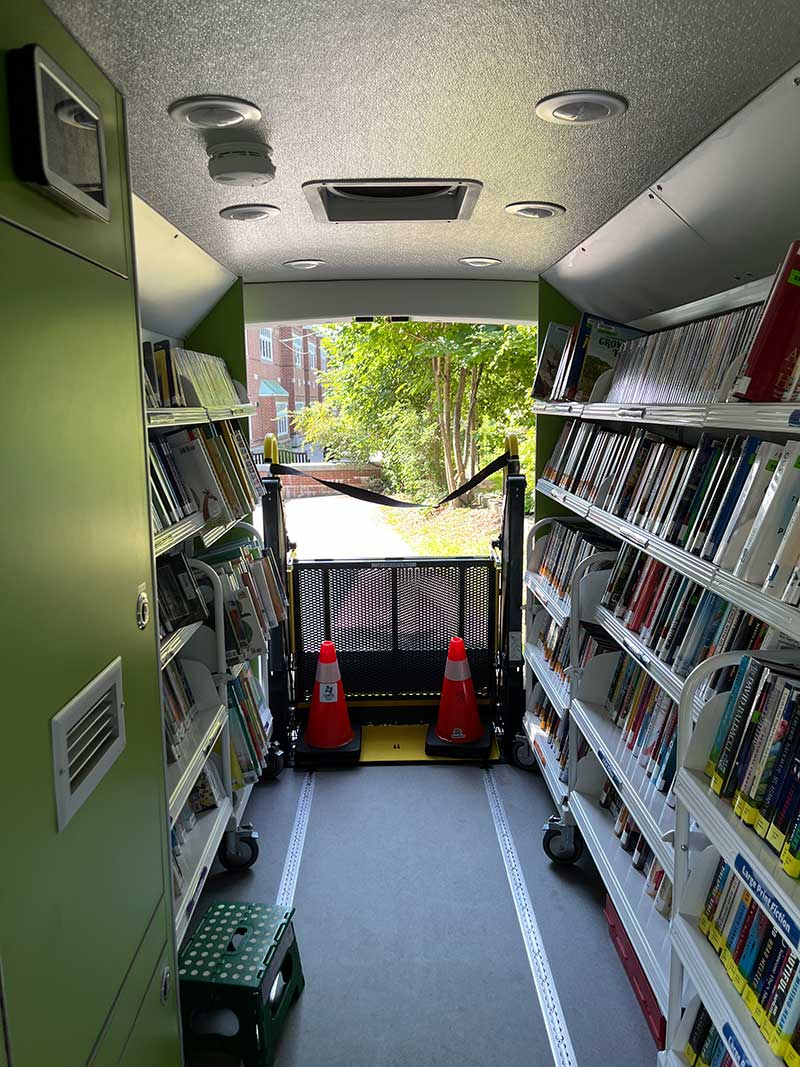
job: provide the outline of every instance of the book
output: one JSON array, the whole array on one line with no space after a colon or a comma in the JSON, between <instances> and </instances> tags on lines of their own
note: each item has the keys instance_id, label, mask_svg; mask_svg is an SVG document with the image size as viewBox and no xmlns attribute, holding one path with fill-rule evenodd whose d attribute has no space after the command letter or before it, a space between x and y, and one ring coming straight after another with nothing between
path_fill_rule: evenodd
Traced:
<instances>
[{"instance_id":1,"label":"book","mask_svg":"<svg viewBox=\"0 0 800 1067\"><path fill-rule=\"evenodd\" d=\"M572 327L560 323L550 322L538 353L536 374L532 390L532 396L537 399L546 400L552 395L558 369Z\"/></svg>"},{"instance_id":2,"label":"book","mask_svg":"<svg viewBox=\"0 0 800 1067\"><path fill-rule=\"evenodd\" d=\"M763 584L775 559L783 536L800 499L800 442L786 442L781 457L754 519L749 533L734 569L735 575L755 584Z\"/></svg>"},{"instance_id":3,"label":"book","mask_svg":"<svg viewBox=\"0 0 800 1067\"><path fill-rule=\"evenodd\" d=\"M776 275L753 341L733 391L734 397L753 402L773 402L790 401L797 398L800 385L800 241L796 240L790 244L783 262Z\"/></svg>"},{"instance_id":4,"label":"book","mask_svg":"<svg viewBox=\"0 0 800 1067\"><path fill-rule=\"evenodd\" d=\"M584 313L579 320L571 342L564 348L550 399L584 402L588 400L594 385L601 374L615 365L618 350L625 340L641 336L641 331L617 322Z\"/></svg>"}]
</instances>

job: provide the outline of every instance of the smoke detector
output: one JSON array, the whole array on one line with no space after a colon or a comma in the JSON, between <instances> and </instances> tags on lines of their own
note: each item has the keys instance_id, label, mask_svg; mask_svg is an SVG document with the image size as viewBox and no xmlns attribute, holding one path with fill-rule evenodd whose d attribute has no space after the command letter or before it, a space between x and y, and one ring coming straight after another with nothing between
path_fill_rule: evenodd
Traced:
<instances>
[{"instance_id":1,"label":"smoke detector","mask_svg":"<svg viewBox=\"0 0 800 1067\"><path fill-rule=\"evenodd\" d=\"M269 145L256 142L238 141L220 143L208 147L209 161L208 166L210 177L216 182L231 186L254 186L268 183L274 178L276 170L271 158L271 149Z\"/></svg>"}]
</instances>

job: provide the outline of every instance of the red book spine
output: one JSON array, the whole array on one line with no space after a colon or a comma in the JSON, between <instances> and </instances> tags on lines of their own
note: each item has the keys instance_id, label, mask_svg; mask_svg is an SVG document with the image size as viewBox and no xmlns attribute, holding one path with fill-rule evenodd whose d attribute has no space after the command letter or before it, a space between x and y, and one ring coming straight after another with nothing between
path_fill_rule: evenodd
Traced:
<instances>
[{"instance_id":1,"label":"red book spine","mask_svg":"<svg viewBox=\"0 0 800 1067\"><path fill-rule=\"evenodd\" d=\"M637 602L631 620L628 625L629 629L636 633L640 630L645 616L650 608L652 595L660 579L664 565L656 562L637 596Z\"/></svg>"},{"instance_id":2,"label":"red book spine","mask_svg":"<svg viewBox=\"0 0 800 1067\"><path fill-rule=\"evenodd\" d=\"M737 383L736 395L753 402L777 402L783 400L788 387L796 382L796 369L800 361L800 239L791 244L773 286L744 367L743 378Z\"/></svg>"}]
</instances>

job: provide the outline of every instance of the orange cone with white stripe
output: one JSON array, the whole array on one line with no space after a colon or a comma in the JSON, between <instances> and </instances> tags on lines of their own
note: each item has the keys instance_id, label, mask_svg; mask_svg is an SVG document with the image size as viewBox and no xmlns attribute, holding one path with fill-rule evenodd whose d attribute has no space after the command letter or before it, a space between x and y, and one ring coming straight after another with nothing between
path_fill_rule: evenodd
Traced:
<instances>
[{"instance_id":1,"label":"orange cone with white stripe","mask_svg":"<svg viewBox=\"0 0 800 1067\"><path fill-rule=\"evenodd\" d=\"M464 643L462 637L453 637L450 642L435 733L441 740L457 744L472 743L481 738L485 730L480 719Z\"/></svg>"},{"instance_id":2,"label":"orange cone with white stripe","mask_svg":"<svg viewBox=\"0 0 800 1067\"><path fill-rule=\"evenodd\" d=\"M354 739L334 644L331 640L324 640L321 645L308 721L304 737L307 744L315 748L335 749L348 744Z\"/></svg>"}]
</instances>

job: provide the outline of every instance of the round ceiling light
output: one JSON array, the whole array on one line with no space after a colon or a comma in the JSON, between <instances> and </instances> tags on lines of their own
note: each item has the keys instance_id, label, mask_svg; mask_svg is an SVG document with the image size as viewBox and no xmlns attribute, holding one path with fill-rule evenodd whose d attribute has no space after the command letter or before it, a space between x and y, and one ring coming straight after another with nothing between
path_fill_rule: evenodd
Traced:
<instances>
[{"instance_id":1,"label":"round ceiling light","mask_svg":"<svg viewBox=\"0 0 800 1067\"><path fill-rule=\"evenodd\" d=\"M562 205L546 202L528 201L506 204L505 211L510 214L527 219L546 219L565 214L566 210Z\"/></svg>"},{"instance_id":2,"label":"round ceiling light","mask_svg":"<svg viewBox=\"0 0 800 1067\"><path fill-rule=\"evenodd\" d=\"M222 129L260 121L262 112L257 106L247 101L233 97L210 95L203 95L183 98L175 101L168 108L169 115L177 122L198 129Z\"/></svg>"},{"instance_id":3,"label":"round ceiling light","mask_svg":"<svg viewBox=\"0 0 800 1067\"><path fill-rule=\"evenodd\" d=\"M238 141L221 143L208 147L209 160L208 167L211 178L218 183L235 186L254 186L268 183L275 177L276 169L271 158L271 149L269 145L257 142Z\"/></svg>"},{"instance_id":4,"label":"round ceiling light","mask_svg":"<svg viewBox=\"0 0 800 1067\"><path fill-rule=\"evenodd\" d=\"M300 259L284 262L283 266L295 270L310 270L315 269L320 266L324 265L325 261L317 259Z\"/></svg>"},{"instance_id":5,"label":"round ceiling light","mask_svg":"<svg viewBox=\"0 0 800 1067\"><path fill-rule=\"evenodd\" d=\"M545 97L536 104L535 111L537 116L546 121L563 124L584 125L601 122L620 116L627 110L628 104L623 97L609 92L592 90L580 90L560 93Z\"/></svg>"},{"instance_id":6,"label":"round ceiling light","mask_svg":"<svg viewBox=\"0 0 800 1067\"><path fill-rule=\"evenodd\" d=\"M240 204L222 208L219 213L223 219L242 222L253 221L260 221L280 214L280 210L277 206L265 204Z\"/></svg>"},{"instance_id":7,"label":"round ceiling light","mask_svg":"<svg viewBox=\"0 0 800 1067\"><path fill-rule=\"evenodd\" d=\"M491 257L463 257L459 259L459 263L477 268L488 267L500 264L502 261L499 259Z\"/></svg>"}]
</instances>

